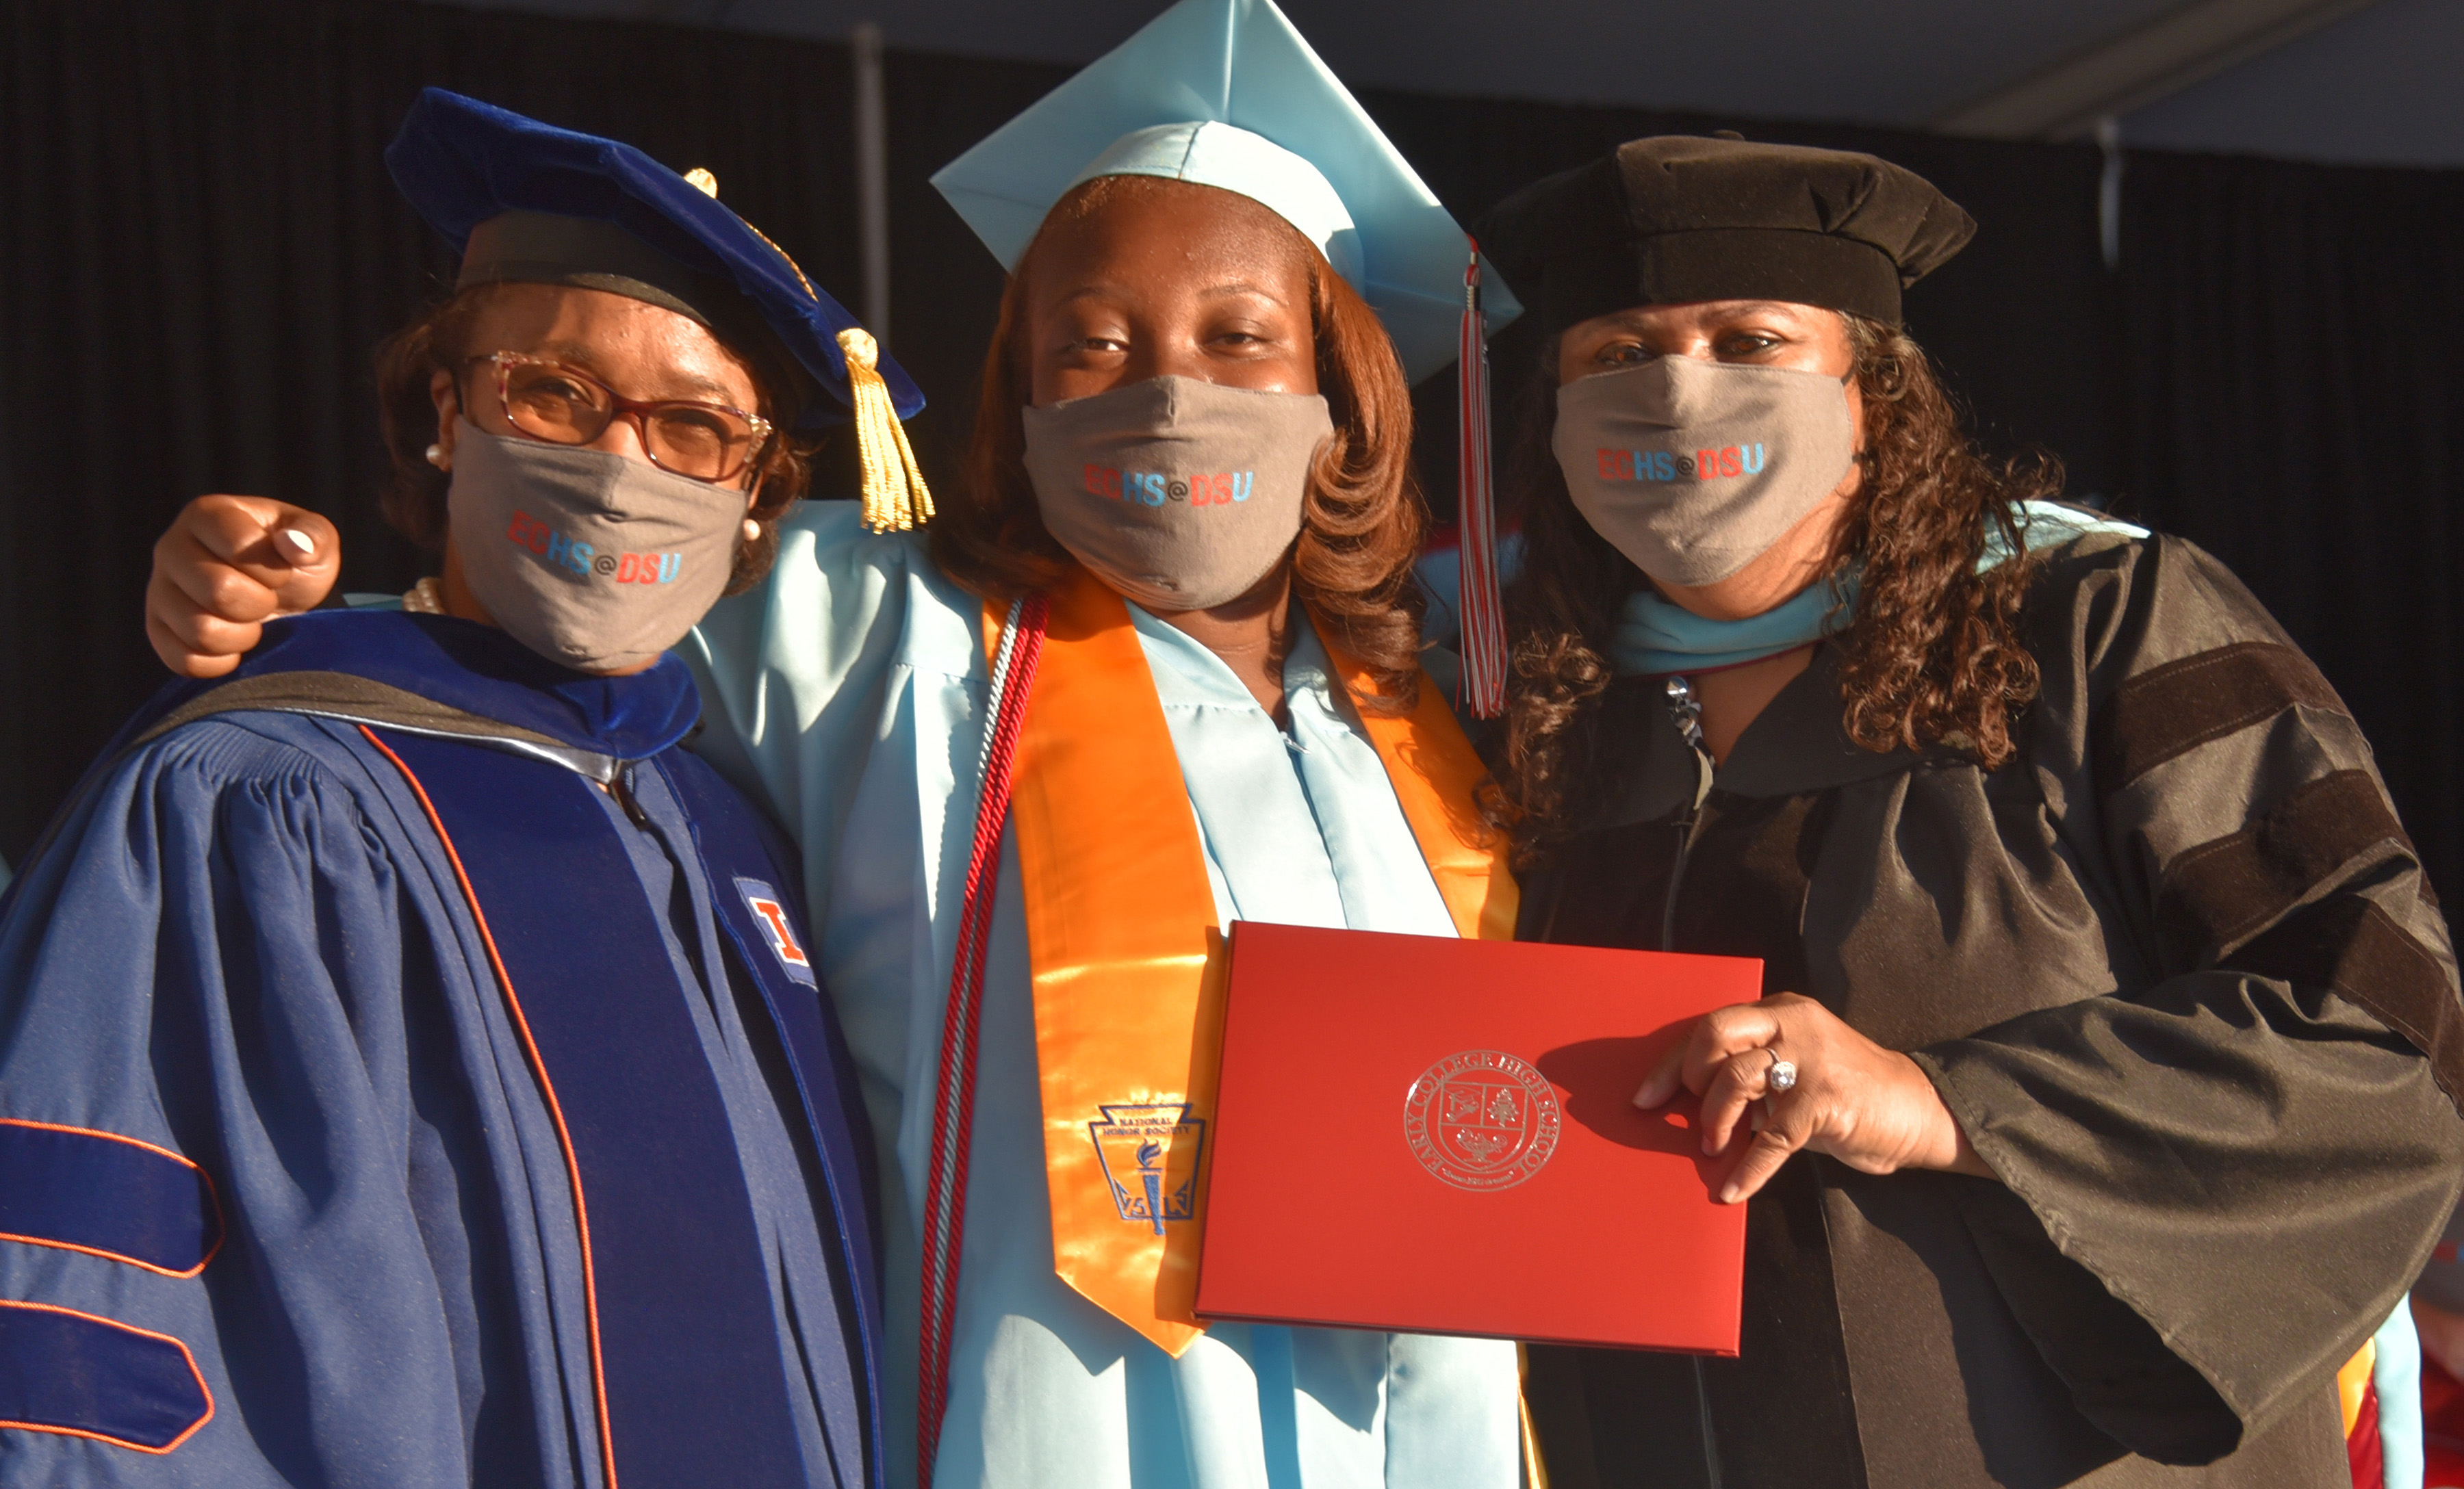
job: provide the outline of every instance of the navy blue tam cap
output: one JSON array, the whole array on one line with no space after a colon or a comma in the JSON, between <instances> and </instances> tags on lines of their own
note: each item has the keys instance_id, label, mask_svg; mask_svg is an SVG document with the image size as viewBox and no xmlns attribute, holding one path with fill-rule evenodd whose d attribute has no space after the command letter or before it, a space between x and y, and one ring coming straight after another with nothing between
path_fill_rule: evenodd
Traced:
<instances>
[{"instance_id":1,"label":"navy blue tam cap","mask_svg":"<svg viewBox=\"0 0 2464 1489\"><path fill-rule=\"evenodd\" d=\"M687 315L789 384L791 407L779 410L782 423L813 429L853 418L859 428L870 508L876 482L913 479L914 518L932 511L897 422L924 405L922 391L842 306L813 284L784 252L715 198L715 184L705 171L680 175L628 143L557 127L440 88L423 90L384 158L395 182L415 210L464 255L458 287L493 282L537 282L612 291Z\"/></svg>"}]
</instances>

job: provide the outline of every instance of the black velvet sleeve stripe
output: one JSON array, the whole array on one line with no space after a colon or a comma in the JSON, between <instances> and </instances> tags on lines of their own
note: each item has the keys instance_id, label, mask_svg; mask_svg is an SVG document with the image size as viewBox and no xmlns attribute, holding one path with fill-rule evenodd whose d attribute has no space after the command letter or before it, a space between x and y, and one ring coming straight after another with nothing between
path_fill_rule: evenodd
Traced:
<instances>
[{"instance_id":1,"label":"black velvet sleeve stripe","mask_svg":"<svg viewBox=\"0 0 2464 1489\"><path fill-rule=\"evenodd\" d=\"M2372 1015L2430 1057L2434 1077L2451 1101L2464 1113L2464 1004L2459 1004L2440 960L2377 904L2359 896L2343 896L2303 909L2253 940L2225 962L2225 967L2299 985L2325 987Z\"/></svg>"},{"instance_id":2,"label":"black velvet sleeve stripe","mask_svg":"<svg viewBox=\"0 0 2464 1489\"><path fill-rule=\"evenodd\" d=\"M2376 780L2365 771L2350 768L2312 779L2287 794L2248 828L2180 852L2164 869L2159 893L2164 919L2189 935L2189 955L2224 954L2292 909L2334 872L2375 844L2389 842L2409 845Z\"/></svg>"},{"instance_id":3,"label":"black velvet sleeve stripe","mask_svg":"<svg viewBox=\"0 0 2464 1489\"><path fill-rule=\"evenodd\" d=\"M2201 745L2260 722L2299 704L2346 714L2344 705L2314 665L2298 650L2270 642L2242 642L2217 647L2153 668L2120 684L2096 721L2096 766L2104 791L2121 790L2152 769Z\"/></svg>"}]
</instances>

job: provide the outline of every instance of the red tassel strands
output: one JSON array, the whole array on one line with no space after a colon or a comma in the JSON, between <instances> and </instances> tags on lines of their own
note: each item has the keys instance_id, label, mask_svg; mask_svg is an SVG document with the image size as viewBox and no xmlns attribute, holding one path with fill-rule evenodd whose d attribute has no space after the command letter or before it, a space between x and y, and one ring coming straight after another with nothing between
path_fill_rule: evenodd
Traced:
<instances>
[{"instance_id":1,"label":"red tassel strands","mask_svg":"<svg viewBox=\"0 0 2464 1489\"><path fill-rule=\"evenodd\" d=\"M1459 351L1460 486L1459 491L1461 649L1463 702L1477 717L1494 717L1503 712L1507 660L1497 554L1496 514L1491 471L1489 371L1481 301L1482 259L1475 240L1469 246Z\"/></svg>"},{"instance_id":2,"label":"red tassel strands","mask_svg":"<svg viewBox=\"0 0 2464 1489\"><path fill-rule=\"evenodd\" d=\"M1047 601L1040 594L1012 604L993 664L986 700L991 718L979 762L981 794L966 881L940 1050L933 1142L923 1218L917 1435L917 1484L930 1489L947 1401L950 1360L963 1229L979 1023L989 933L997 895L1001 839L1011 801L1012 764L1045 631Z\"/></svg>"}]
</instances>

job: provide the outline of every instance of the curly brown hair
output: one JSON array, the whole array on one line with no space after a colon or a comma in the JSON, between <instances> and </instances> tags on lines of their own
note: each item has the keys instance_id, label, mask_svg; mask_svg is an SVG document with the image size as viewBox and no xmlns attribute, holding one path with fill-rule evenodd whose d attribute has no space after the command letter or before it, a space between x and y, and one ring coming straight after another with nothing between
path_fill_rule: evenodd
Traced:
<instances>
[{"instance_id":1,"label":"curly brown hair","mask_svg":"<svg viewBox=\"0 0 2464 1489\"><path fill-rule=\"evenodd\" d=\"M2019 610L2035 569L2020 535L2019 504L2060 493L2059 464L2042 453L1994 466L1975 448L1921 347L1901 328L1843 313L1865 412L1861 483L1844 514L1822 582L1837 584L1853 571L1859 586L1855 620L1833 639L1840 656L1844 727L1855 743L1873 752L1947 743L1994 770L2013 757L2013 721L2037 692L2039 668L2018 634ZM1622 784L1595 706L1612 679L1607 642L1626 596L1647 581L1575 509L1550 445L1555 416L1557 346L1552 339L1524 402L1508 481L1520 503L1526 550L1523 574L1507 594L1512 650L1505 777L1528 856L1578 829ZM2016 558L1979 573L1991 525Z\"/></svg>"},{"instance_id":2,"label":"curly brown hair","mask_svg":"<svg viewBox=\"0 0 2464 1489\"><path fill-rule=\"evenodd\" d=\"M1391 342L1369 306L1298 232L1277 222L1310 270L1318 389L1327 400L1335 433L1315 458L1292 559L1295 588L1316 624L1369 671L1379 695L1369 707L1408 711L1417 699L1423 601L1412 572L1428 518L1410 461L1413 428L1410 391ZM1054 584L1076 561L1045 529L1024 462L1023 409L1031 403L1027 304L1041 233L1009 279L984 365L979 401L959 491L941 505L930 531L935 560L955 582L983 598L1003 601ZM1051 209L1045 226L1086 218L1123 195L1175 185L1142 177L1101 177L1078 186Z\"/></svg>"},{"instance_id":3,"label":"curly brown hair","mask_svg":"<svg viewBox=\"0 0 2464 1489\"><path fill-rule=\"evenodd\" d=\"M390 467L379 499L387 524L428 552L441 552L447 532L449 474L427 460L426 450L440 435L429 383L439 369L458 375L477 350L470 345L473 325L500 284L482 284L444 298L382 342L375 357L381 429ZM772 436L759 459L754 501L746 515L760 526L759 537L738 541L724 594L735 595L750 588L766 574L777 555L777 523L806 493L811 456L821 442L782 431ZM778 424L784 404L760 360L739 353L759 393L757 412Z\"/></svg>"}]
</instances>

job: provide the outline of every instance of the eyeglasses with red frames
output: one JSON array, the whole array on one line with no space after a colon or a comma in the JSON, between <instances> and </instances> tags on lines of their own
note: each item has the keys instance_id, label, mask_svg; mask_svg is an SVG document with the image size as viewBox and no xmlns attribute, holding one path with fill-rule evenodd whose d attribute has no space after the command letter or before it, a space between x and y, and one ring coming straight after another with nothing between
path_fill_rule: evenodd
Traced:
<instances>
[{"instance_id":1,"label":"eyeglasses with red frames","mask_svg":"<svg viewBox=\"0 0 2464 1489\"><path fill-rule=\"evenodd\" d=\"M761 452L773 432L772 424L756 414L722 405L692 401L641 401L623 398L592 376L552 360L506 351L470 358L494 366L497 392L506 417L517 431L549 443L578 447L597 441L618 417L633 422L649 459L661 470L705 482L719 483L737 477Z\"/></svg>"}]
</instances>

